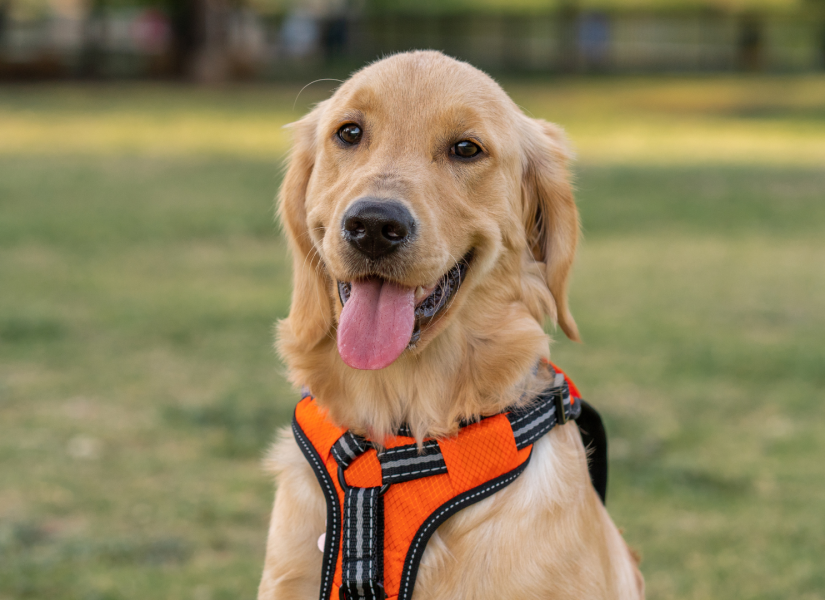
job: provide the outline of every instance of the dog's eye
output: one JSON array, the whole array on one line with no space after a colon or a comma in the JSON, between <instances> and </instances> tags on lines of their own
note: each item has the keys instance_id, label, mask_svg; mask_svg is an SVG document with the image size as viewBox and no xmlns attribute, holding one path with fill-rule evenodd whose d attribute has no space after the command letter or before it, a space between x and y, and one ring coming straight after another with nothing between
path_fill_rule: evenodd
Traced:
<instances>
[{"instance_id":1,"label":"dog's eye","mask_svg":"<svg viewBox=\"0 0 825 600\"><path fill-rule=\"evenodd\" d=\"M337 135L345 143L352 145L359 143L362 136L362 130L358 125L351 123L342 126L338 131Z\"/></svg>"},{"instance_id":2,"label":"dog's eye","mask_svg":"<svg viewBox=\"0 0 825 600\"><path fill-rule=\"evenodd\" d=\"M472 158L479 154L481 151L480 147L475 143L468 140L464 140L455 144L451 149L451 153L462 158Z\"/></svg>"}]
</instances>

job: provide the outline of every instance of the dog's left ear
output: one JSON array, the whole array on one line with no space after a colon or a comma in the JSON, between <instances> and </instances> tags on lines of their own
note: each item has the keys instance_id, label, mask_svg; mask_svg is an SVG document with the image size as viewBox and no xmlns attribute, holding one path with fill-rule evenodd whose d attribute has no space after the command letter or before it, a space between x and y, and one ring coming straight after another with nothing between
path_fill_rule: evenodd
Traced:
<instances>
[{"instance_id":1,"label":"dog's left ear","mask_svg":"<svg viewBox=\"0 0 825 600\"><path fill-rule=\"evenodd\" d=\"M579 231L579 218L573 194L568 167L570 156L566 138L561 128L545 121L523 117L523 171L522 188L524 212L524 223L529 249L536 261L543 263L546 282L555 302L556 314L552 315L567 336L574 341L580 341L577 326L569 310L567 296L569 275L575 255Z\"/></svg>"}]
</instances>

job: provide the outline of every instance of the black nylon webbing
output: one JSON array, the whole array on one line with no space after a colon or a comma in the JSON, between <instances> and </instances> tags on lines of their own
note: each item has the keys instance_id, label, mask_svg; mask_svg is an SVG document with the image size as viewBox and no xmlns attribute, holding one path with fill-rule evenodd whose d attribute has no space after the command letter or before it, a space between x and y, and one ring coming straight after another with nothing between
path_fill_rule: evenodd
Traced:
<instances>
[{"instance_id":1,"label":"black nylon webbing","mask_svg":"<svg viewBox=\"0 0 825 600\"><path fill-rule=\"evenodd\" d=\"M577 418L581 411L581 403L571 396L569 387L563 375L558 372L553 387L545 391L532 403L525 407L512 409L506 413L512 429L517 449L520 450L534 443L557 425ZM562 410L563 418L559 419Z\"/></svg>"},{"instance_id":2,"label":"black nylon webbing","mask_svg":"<svg viewBox=\"0 0 825 600\"><path fill-rule=\"evenodd\" d=\"M583 443L588 453L588 470L592 484L601 498L603 504L606 504L606 497L608 478L608 458L607 435L600 415L590 404L581 400L581 413L577 420Z\"/></svg>"},{"instance_id":3,"label":"black nylon webbing","mask_svg":"<svg viewBox=\"0 0 825 600\"><path fill-rule=\"evenodd\" d=\"M347 599L382 600L386 597L383 587L383 500L380 487L364 488L353 487L345 490L344 503L344 525L342 549L342 578L341 595Z\"/></svg>"},{"instance_id":4,"label":"black nylon webbing","mask_svg":"<svg viewBox=\"0 0 825 600\"><path fill-rule=\"evenodd\" d=\"M412 430L409 424L403 423L398 429L396 433L397 436L414 437Z\"/></svg>"},{"instance_id":5,"label":"black nylon webbing","mask_svg":"<svg viewBox=\"0 0 825 600\"><path fill-rule=\"evenodd\" d=\"M415 443L386 450L377 455L382 468L382 482L385 484L402 482L443 473L447 473L447 467L437 441L433 440L428 440L423 443L421 450Z\"/></svg>"},{"instance_id":6,"label":"black nylon webbing","mask_svg":"<svg viewBox=\"0 0 825 600\"><path fill-rule=\"evenodd\" d=\"M332 454L339 466L345 469L359 456L365 452L370 446L370 445L363 437L356 435L349 431L343 434L335 443L330 450Z\"/></svg>"}]
</instances>

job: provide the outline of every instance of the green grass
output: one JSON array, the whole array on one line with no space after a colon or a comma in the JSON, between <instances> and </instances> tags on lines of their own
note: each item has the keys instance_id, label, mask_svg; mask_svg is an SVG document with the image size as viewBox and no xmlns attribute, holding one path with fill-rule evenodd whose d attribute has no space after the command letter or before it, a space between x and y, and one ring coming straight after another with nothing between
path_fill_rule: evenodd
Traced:
<instances>
[{"instance_id":1,"label":"green grass","mask_svg":"<svg viewBox=\"0 0 825 600\"><path fill-rule=\"evenodd\" d=\"M310 87L292 109L298 88L247 88L213 91L158 87L53 87L0 89L0 599L212 599L255 597L274 488L259 460L297 398L286 386L272 346L272 325L289 308L289 268L271 210L286 139L280 127L324 94ZM642 556L650 599L825 599L825 311L825 161L824 78L609 79L508 84L518 102L534 114L563 123L579 149L578 192L585 234L572 287L572 305L586 343L557 342L552 353L607 419L611 443L610 512Z\"/></svg>"},{"instance_id":2,"label":"green grass","mask_svg":"<svg viewBox=\"0 0 825 600\"><path fill-rule=\"evenodd\" d=\"M825 598L825 573L820 566L825 549L825 468L822 463L825 425L825 248L821 207L823 172L794 170L686 169L661 171L637 169L583 171L582 178L592 182L581 194L585 224L593 223L580 257L572 294L586 344L559 343L554 354L604 412L611 436L612 462L610 509L631 544L641 549L651 598ZM694 208L685 209L686 194L662 197L671 186L692 181L711 185L694 185ZM796 215L800 200L809 208Z\"/></svg>"}]
</instances>

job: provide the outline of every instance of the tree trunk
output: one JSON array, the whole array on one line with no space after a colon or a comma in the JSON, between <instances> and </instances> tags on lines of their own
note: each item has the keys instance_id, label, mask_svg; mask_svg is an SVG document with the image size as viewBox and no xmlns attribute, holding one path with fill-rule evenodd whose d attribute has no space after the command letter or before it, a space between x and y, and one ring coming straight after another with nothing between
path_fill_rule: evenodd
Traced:
<instances>
[{"instance_id":1,"label":"tree trunk","mask_svg":"<svg viewBox=\"0 0 825 600\"><path fill-rule=\"evenodd\" d=\"M230 73L230 63L228 39L228 28L231 9L228 0L170 0L168 5L173 35L173 69L176 76L190 79L204 83L216 83L226 80Z\"/></svg>"},{"instance_id":2,"label":"tree trunk","mask_svg":"<svg viewBox=\"0 0 825 600\"><path fill-rule=\"evenodd\" d=\"M763 21L755 13L746 13L741 17L738 44L738 65L741 70L750 71L761 71L764 65L764 42Z\"/></svg>"},{"instance_id":3,"label":"tree trunk","mask_svg":"<svg viewBox=\"0 0 825 600\"><path fill-rule=\"evenodd\" d=\"M562 0L558 13L558 68L561 72L570 73L578 71L580 66L578 32L580 9L577 0Z\"/></svg>"},{"instance_id":4,"label":"tree trunk","mask_svg":"<svg viewBox=\"0 0 825 600\"><path fill-rule=\"evenodd\" d=\"M95 79L101 76L103 62L105 58L106 23L107 19L106 10L106 0L92 0L89 11L83 25L83 43L79 63L79 72L81 77Z\"/></svg>"},{"instance_id":5,"label":"tree trunk","mask_svg":"<svg viewBox=\"0 0 825 600\"><path fill-rule=\"evenodd\" d=\"M191 74L194 80L204 83L217 83L226 80L230 74L230 61L228 31L231 14L229 3L225 0L198 0L199 8L199 25L201 42L194 56Z\"/></svg>"}]
</instances>

